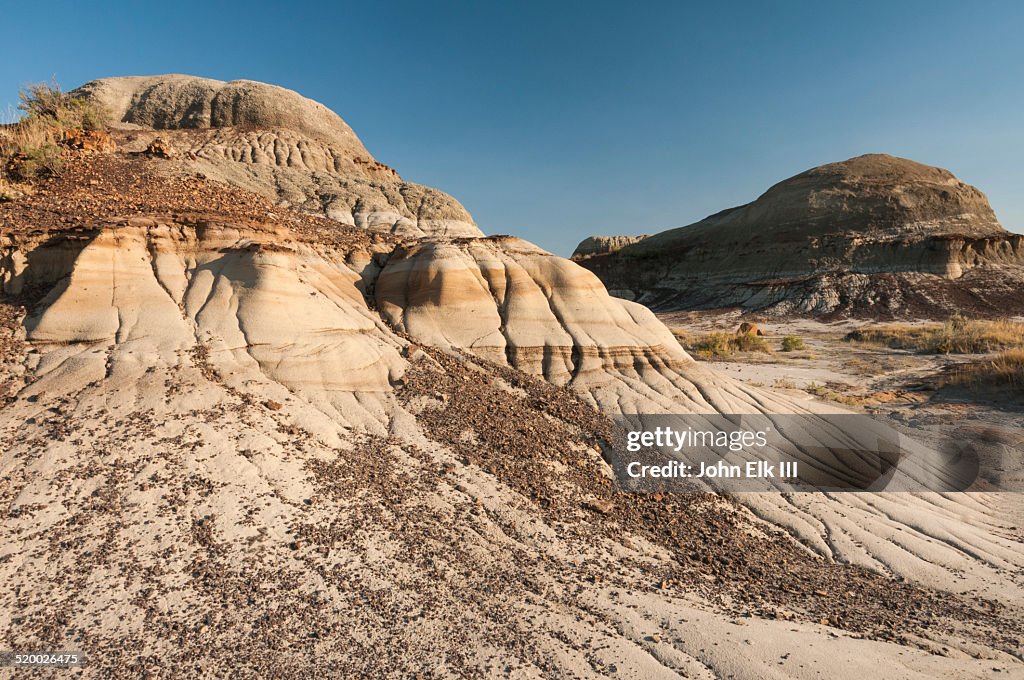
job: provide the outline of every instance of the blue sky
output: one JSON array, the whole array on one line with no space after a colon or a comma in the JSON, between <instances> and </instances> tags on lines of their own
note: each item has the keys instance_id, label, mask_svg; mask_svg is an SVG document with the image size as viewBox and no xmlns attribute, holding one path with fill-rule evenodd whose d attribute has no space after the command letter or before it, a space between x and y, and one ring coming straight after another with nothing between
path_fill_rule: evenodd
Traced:
<instances>
[{"instance_id":1,"label":"blue sky","mask_svg":"<svg viewBox=\"0 0 1024 680\"><path fill-rule=\"evenodd\" d=\"M397 168L404 178L445 189L464 203L487 233L516 233L564 256L587 234L638 233L688 224L710 213L751 200L773 183L815 165L870 152L891 153L947 168L987 193L1004 227L1024 232L1024 38L1024 2L832 2L654 3L590 2L338 3L178 2L170 3L7 3L0 28L0 112L14 103L20 85L55 77L67 89L99 76L177 72L223 79L248 78L289 87L326 104L347 120L377 159Z\"/></svg>"}]
</instances>

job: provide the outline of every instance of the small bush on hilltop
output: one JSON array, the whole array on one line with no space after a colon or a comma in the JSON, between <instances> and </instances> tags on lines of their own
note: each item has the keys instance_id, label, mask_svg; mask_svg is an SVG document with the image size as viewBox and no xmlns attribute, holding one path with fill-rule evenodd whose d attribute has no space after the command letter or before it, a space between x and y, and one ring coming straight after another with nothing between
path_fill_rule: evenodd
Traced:
<instances>
[{"instance_id":1,"label":"small bush on hilltop","mask_svg":"<svg viewBox=\"0 0 1024 680\"><path fill-rule=\"evenodd\" d=\"M11 124L0 127L0 179L24 180L47 174L59 174L63 166L63 151L60 144L66 132L73 129L86 130L100 130L105 126L106 116L93 102L63 92L55 82L27 85L19 94L20 100L19 109L22 113L21 119Z\"/></svg>"},{"instance_id":2,"label":"small bush on hilltop","mask_svg":"<svg viewBox=\"0 0 1024 680\"><path fill-rule=\"evenodd\" d=\"M38 83L26 86L19 94L20 103L18 108L22 111L27 119L42 119L62 131L70 129L95 130L103 129L106 124L106 115L91 101L63 92L57 83Z\"/></svg>"}]
</instances>

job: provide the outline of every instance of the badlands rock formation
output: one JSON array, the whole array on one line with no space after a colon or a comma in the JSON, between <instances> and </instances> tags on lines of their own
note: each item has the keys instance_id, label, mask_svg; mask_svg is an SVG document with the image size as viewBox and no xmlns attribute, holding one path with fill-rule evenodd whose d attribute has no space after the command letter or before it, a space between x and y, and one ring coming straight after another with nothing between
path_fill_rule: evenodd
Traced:
<instances>
[{"instance_id":1,"label":"badlands rock formation","mask_svg":"<svg viewBox=\"0 0 1024 680\"><path fill-rule=\"evenodd\" d=\"M98 104L110 115L116 127L138 131L126 139L128 151L142 151L156 136L170 137L174 148L187 159L176 170L191 173L199 172L211 178L261 194L277 203L319 213L343 224L412 236L428 234L464 236L481 236L468 212L454 199L441 191L402 180L394 170L374 159L348 125L328 108L287 89L251 81L226 82L183 75L111 78L91 81L74 92Z\"/></svg>"},{"instance_id":2,"label":"badlands rock formation","mask_svg":"<svg viewBox=\"0 0 1024 680\"><path fill-rule=\"evenodd\" d=\"M584 259L596 255L600 255L615 252L626 246L631 245L647 238L649 234L633 236L590 236L578 244L572 256L574 260Z\"/></svg>"},{"instance_id":3,"label":"badlands rock formation","mask_svg":"<svg viewBox=\"0 0 1024 680\"><path fill-rule=\"evenodd\" d=\"M155 675L328 676L727 677L750 678L869 674L883 664L902 677L978 677L1021 670L1020 501L993 494L752 494L738 500L707 494L644 497L615 491L602 452L610 436L609 416L669 413L818 413L827 408L736 382L694 362L647 308L610 296L593 273L513 237L411 237L354 227L214 179L210 157L153 159L132 150L154 131L117 130L118 153L72 153L62 176L39 180L24 198L0 206L0 340L2 344L0 428L0 581L0 648L81 649L96 659L88 673L101 678ZM168 85L183 97L155 107L136 94L108 98L147 127L222 121L204 80L186 89L173 77ZM344 134L325 114L273 134ZM179 149L189 134L237 139L254 131L227 127L173 133ZM285 123L290 108L276 105L260 115Z\"/></svg>"},{"instance_id":4,"label":"badlands rock formation","mask_svg":"<svg viewBox=\"0 0 1024 680\"><path fill-rule=\"evenodd\" d=\"M1024 311L1019 293L1024 280L1024 236L1009 233L1000 226L985 196L947 171L886 155L867 155L814 168L775 185L752 203L718 213L692 225L661 233L607 255L591 257L581 250L573 257L595 272L614 293L662 309L739 307L779 314L833 314L875 316L945 316L956 310L972 313L1004 314Z\"/></svg>"}]
</instances>

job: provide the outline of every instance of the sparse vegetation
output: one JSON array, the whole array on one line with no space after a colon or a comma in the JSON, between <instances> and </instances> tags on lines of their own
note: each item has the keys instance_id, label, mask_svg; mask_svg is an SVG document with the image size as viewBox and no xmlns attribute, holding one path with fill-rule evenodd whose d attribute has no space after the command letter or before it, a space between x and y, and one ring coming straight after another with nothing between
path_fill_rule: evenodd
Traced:
<instances>
[{"instance_id":1,"label":"sparse vegetation","mask_svg":"<svg viewBox=\"0 0 1024 680\"><path fill-rule=\"evenodd\" d=\"M736 350L744 352L756 352L771 353L772 349L768 342L764 337L750 334L736 335L732 340L731 344Z\"/></svg>"},{"instance_id":2,"label":"sparse vegetation","mask_svg":"<svg viewBox=\"0 0 1024 680\"><path fill-rule=\"evenodd\" d=\"M19 94L20 101L19 108L24 114L25 119L36 119L46 121L61 130L75 129L90 130L104 129L106 122L106 115L91 101L63 92L57 82L29 84Z\"/></svg>"},{"instance_id":3,"label":"sparse vegetation","mask_svg":"<svg viewBox=\"0 0 1024 680\"><path fill-rule=\"evenodd\" d=\"M54 175L59 174L63 167L64 161L62 151L58 145L49 142L34 146L23 146L18 161L11 166L15 176L19 179L26 179L42 175Z\"/></svg>"},{"instance_id":4,"label":"sparse vegetation","mask_svg":"<svg viewBox=\"0 0 1024 680\"><path fill-rule=\"evenodd\" d=\"M19 109L22 115L19 121L0 127L0 182L21 181L48 174L57 174L62 170L64 152L60 144L68 130L99 130L105 126L105 114L92 103L62 91L56 83L41 83L27 86L21 91ZM8 197L16 194L8 189L5 193Z\"/></svg>"},{"instance_id":5,"label":"sparse vegetation","mask_svg":"<svg viewBox=\"0 0 1024 680\"><path fill-rule=\"evenodd\" d=\"M735 334L719 332L714 332L694 338L677 336L685 348L699 356L704 358L728 356L736 352L754 352L771 353L772 349L765 337L748 334Z\"/></svg>"},{"instance_id":6,"label":"sparse vegetation","mask_svg":"<svg viewBox=\"0 0 1024 680\"><path fill-rule=\"evenodd\" d=\"M689 344L690 338L690 332L684 328L678 327L669 327L673 335L680 344L685 347Z\"/></svg>"},{"instance_id":7,"label":"sparse vegetation","mask_svg":"<svg viewBox=\"0 0 1024 680\"><path fill-rule=\"evenodd\" d=\"M788 335L782 338L782 352L788 352L797 351L805 349L805 344L802 338L792 335Z\"/></svg>"},{"instance_id":8,"label":"sparse vegetation","mask_svg":"<svg viewBox=\"0 0 1024 680\"><path fill-rule=\"evenodd\" d=\"M976 391L980 389L1008 387L1024 391L1024 349L1012 349L1000 353L988 360L967 363L956 367L942 380L942 387L961 387Z\"/></svg>"},{"instance_id":9,"label":"sparse vegetation","mask_svg":"<svg viewBox=\"0 0 1024 680\"><path fill-rule=\"evenodd\" d=\"M803 388L805 392L826 400L849 406L858 406L862 403L858 398L817 383L811 382Z\"/></svg>"},{"instance_id":10,"label":"sparse vegetation","mask_svg":"<svg viewBox=\"0 0 1024 680\"><path fill-rule=\"evenodd\" d=\"M846 336L845 340L936 354L961 353L979 353L1024 348L1024 323L1007 320L972 320L959 316L955 316L942 325L888 325L870 326L853 331Z\"/></svg>"}]
</instances>

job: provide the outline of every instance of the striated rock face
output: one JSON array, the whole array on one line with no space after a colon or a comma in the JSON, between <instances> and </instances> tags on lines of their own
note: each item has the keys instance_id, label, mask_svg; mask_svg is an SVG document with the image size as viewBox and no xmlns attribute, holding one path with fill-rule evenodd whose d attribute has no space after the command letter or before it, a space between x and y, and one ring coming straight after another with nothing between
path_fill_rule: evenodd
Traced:
<instances>
[{"instance_id":1,"label":"striated rock face","mask_svg":"<svg viewBox=\"0 0 1024 680\"><path fill-rule=\"evenodd\" d=\"M481 236L469 213L453 198L441 191L402 180L395 171L372 157L346 122L324 106L287 89L248 80L226 82L183 75L166 75L111 78L91 81L74 92L95 102L110 114L117 127L134 131L124 139L126 151L143 151L158 135L186 158L167 168L182 174L200 172L207 176L271 198L281 204L319 213L344 224L409 236L437 235L454 236Z\"/></svg>"},{"instance_id":2,"label":"striated rock face","mask_svg":"<svg viewBox=\"0 0 1024 680\"><path fill-rule=\"evenodd\" d=\"M609 297L600 281L587 271L517 238L504 237L447 244L426 243L396 250L380 274L375 291L378 307L390 323L431 345L464 347L489 359L562 384L585 373L614 367L618 361L631 366L636 359L655 357L666 362L690 361L668 329L642 306Z\"/></svg>"},{"instance_id":3,"label":"striated rock face","mask_svg":"<svg viewBox=\"0 0 1024 680\"><path fill-rule=\"evenodd\" d=\"M25 265L4 271L8 289L17 290L26 285L55 285L25 321L26 340L39 351L36 389L80 390L98 380L111 385L133 385L153 369L174 370L191 364L200 350L205 364L229 385L250 391L253 384L269 384L303 396L340 423L365 427L385 417L378 402L407 366L398 351L403 342L387 331L365 305L355 264L370 256L351 252L347 259L332 250L294 242L285 228L134 218L73 241L38 245L12 243L5 261Z\"/></svg>"},{"instance_id":4,"label":"striated rock face","mask_svg":"<svg viewBox=\"0 0 1024 680\"><path fill-rule=\"evenodd\" d=\"M1024 237L1006 232L999 224L983 193L944 170L885 155L868 155L815 168L777 184L752 203L718 213L687 227L666 231L607 255L586 259L583 264L595 272L616 293L661 308L705 308L737 306L782 314L798 313L902 316L947 315L953 311L1004 313L1022 305L1017 296L1006 294L1024 282Z\"/></svg>"},{"instance_id":5,"label":"striated rock face","mask_svg":"<svg viewBox=\"0 0 1024 680\"><path fill-rule=\"evenodd\" d=\"M268 84L245 80L226 82L193 76L173 75L116 77L91 81L75 91L101 104L115 120L151 129L196 129L238 127L285 128L301 134L307 138L327 142L342 150L365 150L351 128L326 107L291 90Z\"/></svg>"},{"instance_id":6,"label":"striated rock face","mask_svg":"<svg viewBox=\"0 0 1024 680\"><path fill-rule=\"evenodd\" d=\"M572 260L577 261L591 256L611 253L638 242L648 237L648 234L633 236L590 236L579 243L571 256Z\"/></svg>"},{"instance_id":7,"label":"striated rock face","mask_svg":"<svg viewBox=\"0 0 1024 680\"><path fill-rule=\"evenodd\" d=\"M480 357L574 389L608 413L653 413L674 408L696 413L709 413L734 407L760 409L760 399L740 383L718 377L692 360L662 323L644 306L611 297L596 277L568 260L554 256L518 238L502 237L442 244L424 243L396 250L382 270L375 286L376 305L388 323L430 346L462 348ZM784 410L800 407L779 398L774 405Z\"/></svg>"}]
</instances>

